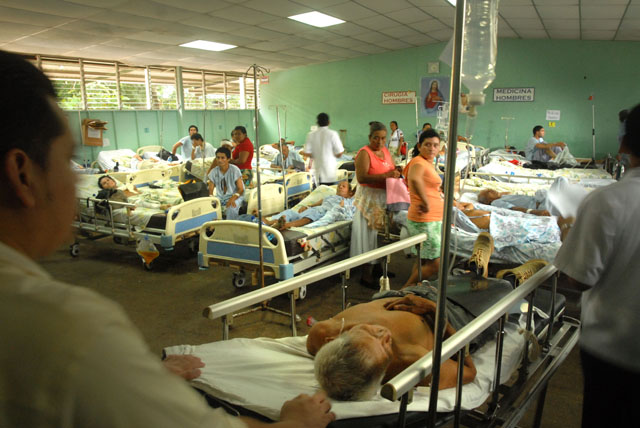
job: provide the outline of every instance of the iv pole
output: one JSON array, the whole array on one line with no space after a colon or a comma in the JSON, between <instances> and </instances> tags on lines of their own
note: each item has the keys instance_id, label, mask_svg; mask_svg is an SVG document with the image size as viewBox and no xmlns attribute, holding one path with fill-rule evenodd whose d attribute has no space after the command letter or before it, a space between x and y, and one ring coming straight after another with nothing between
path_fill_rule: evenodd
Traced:
<instances>
[{"instance_id":1,"label":"iv pole","mask_svg":"<svg viewBox=\"0 0 640 428\"><path fill-rule=\"evenodd\" d=\"M595 104L592 103L592 160L595 165L596 159L596 143L595 122Z\"/></svg>"},{"instance_id":2,"label":"iv pole","mask_svg":"<svg viewBox=\"0 0 640 428\"><path fill-rule=\"evenodd\" d=\"M513 117L501 117L501 120L505 120L506 121L505 136L505 150L508 150L509 147L508 142L508 137L509 121L516 119Z\"/></svg>"},{"instance_id":3,"label":"iv pole","mask_svg":"<svg viewBox=\"0 0 640 428\"><path fill-rule=\"evenodd\" d=\"M262 204L261 193L260 168L259 121L258 91L257 82L258 76L263 76L269 73L269 69L254 64L245 71L245 77L253 68L254 96L254 120L256 156L256 163L258 202L258 243L259 249L260 277L260 287L264 288L265 284L264 265L263 240ZM244 315L261 310L267 310L282 315L290 317L293 335L296 336L297 332L296 322L301 321L300 315L295 314L295 296L293 292L289 292L291 311L290 313L268 306L268 301L263 301L261 305L242 312L236 313L232 315L232 319Z\"/></svg>"},{"instance_id":4,"label":"iv pole","mask_svg":"<svg viewBox=\"0 0 640 428\"><path fill-rule=\"evenodd\" d=\"M285 210L287 207L288 197L286 185L286 169L284 165L283 145L282 140L281 128L280 123L280 115L279 111L281 107L285 113L285 134L286 132L286 106L284 105L269 106L271 107L275 107L276 111L276 115L278 132L278 143L280 152L280 156L282 161L282 175L284 194L284 204Z\"/></svg>"},{"instance_id":5,"label":"iv pole","mask_svg":"<svg viewBox=\"0 0 640 428\"><path fill-rule=\"evenodd\" d=\"M466 0L457 0L453 42L453 62L451 72L451 80L449 114L449 140L447 146L445 177L445 196L442 226L442 241L439 271L438 276L438 292L436 307L434 335L442 337L445 329L445 310L449 264L449 252L451 230L450 226L453 219L452 205L455 187L455 172L457 143L458 109L460 97L462 54L463 46L463 36L465 24L464 14L467 4ZM442 345L441 341L436 341L432 352L433 358L431 385L438 385L440 376L440 369ZM428 413L426 423L427 427L435 427L438 392L438 388L431 388Z\"/></svg>"}]
</instances>

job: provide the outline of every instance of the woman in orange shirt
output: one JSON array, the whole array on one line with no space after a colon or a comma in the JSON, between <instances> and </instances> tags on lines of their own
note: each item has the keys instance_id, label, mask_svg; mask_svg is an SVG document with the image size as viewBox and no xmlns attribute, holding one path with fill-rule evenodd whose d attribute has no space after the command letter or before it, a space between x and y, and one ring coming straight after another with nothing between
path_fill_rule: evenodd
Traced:
<instances>
[{"instance_id":1,"label":"woman in orange shirt","mask_svg":"<svg viewBox=\"0 0 640 428\"><path fill-rule=\"evenodd\" d=\"M354 205L357 209L353 219L350 255L352 257L377 248L377 233L383 228L386 205L386 177L399 178L400 172L395 167L392 156L385 146L387 134L386 126L379 122L370 122L369 144L361 148L356 156L355 162L356 176L359 184L354 199ZM363 265L361 285L378 290L379 286L374 278L373 264Z\"/></svg>"},{"instance_id":2,"label":"woman in orange shirt","mask_svg":"<svg viewBox=\"0 0 640 428\"><path fill-rule=\"evenodd\" d=\"M427 238L423 245L419 256L422 260L422 278L428 278L439 271L441 244L441 232L444 202L440 190L442 181L434 166L434 160L440 149L440 138L436 130L430 129L422 133L414 151L414 157L404 169L404 175L407 181L410 195L410 204L408 215L407 227L410 235L414 236L423 233L427 233ZM415 262L411 275L403 287L415 284L418 280L418 262ZM412 248L412 253L417 254L416 248Z\"/></svg>"}]
</instances>

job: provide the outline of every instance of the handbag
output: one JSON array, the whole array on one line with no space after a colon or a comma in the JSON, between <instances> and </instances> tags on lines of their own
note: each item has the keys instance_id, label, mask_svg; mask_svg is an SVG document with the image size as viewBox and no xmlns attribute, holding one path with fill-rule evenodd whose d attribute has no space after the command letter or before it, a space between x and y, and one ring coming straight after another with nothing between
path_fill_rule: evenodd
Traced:
<instances>
[{"instance_id":1,"label":"handbag","mask_svg":"<svg viewBox=\"0 0 640 428\"><path fill-rule=\"evenodd\" d=\"M209 195L208 186L204 182L191 180L190 181L178 186L178 189L182 197L185 202L194 199L202 197L208 197Z\"/></svg>"},{"instance_id":2,"label":"handbag","mask_svg":"<svg viewBox=\"0 0 640 428\"><path fill-rule=\"evenodd\" d=\"M163 148L158 152L157 156L163 160L169 160L171 157L171 160L173 156L171 152Z\"/></svg>"},{"instance_id":3,"label":"handbag","mask_svg":"<svg viewBox=\"0 0 640 428\"><path fill-rule=\"evenodd\" d=\"M410 204L410 198L407 186L403 178L392 178L388 177L386 180L386 194L387 210L395 212L408 209Z\"/></svg>"}]
</instances>

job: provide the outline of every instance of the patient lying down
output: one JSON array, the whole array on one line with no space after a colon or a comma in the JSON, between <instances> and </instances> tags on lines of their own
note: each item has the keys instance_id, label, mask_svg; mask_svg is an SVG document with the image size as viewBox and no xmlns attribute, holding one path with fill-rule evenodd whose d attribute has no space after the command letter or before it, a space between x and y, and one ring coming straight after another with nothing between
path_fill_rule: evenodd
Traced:
<instances>
[{"instance_id":1,"label":"patient lying down","mask_svg":"<svg viewBox=\"0 0 640 428\"><path fill-rule=\"evenodd\" d=\"M347 181L341 181L337 186L336 195L329 196L311 205L302 207L297 211L294 209L288 209L263 221L269 226L276 226L280 230L285 230L294 227L301 227L305 226L311 228L325 226L338 221L351 220L355 211L355 207L353 204L353 198L354 192L350 190L349 185Z\"/></svg>"},{"instance_id":2,"label":"patient lying down","mask_svg":"<svg viewBox=\"0 0 640 428\"><path fill-rule=\"evenodd\" d=\"M432 350L434 345L433 320L435 316L435 302L436 294L432 286L419 285L385 293L375 300L351 307L327 320L316 323L310 330L307 341L307 348L310 354L315 355L315 375L322 389L333 399L350 401L370 399L376 392L381 383L390 379ZM445 330L445 339L473 319L473 315L450 300L446 309L448 321ZM441 367L439 389L453 388L456 384L458 362L453 359L444 361ZM472 382L476 375L476 370L470 355L464 358L463 384ZM479 346L490 337L491 333L486 332L489 336L481 335L475 346ZM430 375L419 384L425 386L430 384ZM389 293L405 297L386 297Z\"/></svg>"}]
</instances>

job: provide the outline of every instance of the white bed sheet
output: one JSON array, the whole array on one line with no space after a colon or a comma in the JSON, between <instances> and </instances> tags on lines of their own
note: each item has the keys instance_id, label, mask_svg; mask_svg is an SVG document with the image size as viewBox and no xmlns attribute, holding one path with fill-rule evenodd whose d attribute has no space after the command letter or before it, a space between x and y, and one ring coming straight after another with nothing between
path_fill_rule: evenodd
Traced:
<instances>
[{"instance_id":1,"label":"white bed sheet","mask_svg":"<svg viewBox=\"0 0 640 428\"><path fill-rule=\"evenodd\" d=\"M319 388L314 376L313 357L306 352L306 336L300 337L244 339L235 339L200 345L182 345L166 348L166 354L191 354L201 358L205 365L199 378L193 381L194 385L218 398L254 411L274 420L278 419L282 404L301 393L312 394ZM477 371L476 379L463 387L462 409L473 409L483 404L489 396L494 373L495 344L492 340L472 355ZM387 401L378 394L371 401L347 402L334 401L332 407L338 419L345 419L398 413L400 403ZM519 363L525 341L516 324L506 323L501 378L503 382L509 378ZM414 395L413 401L408 407L408 411L428 411L429 387L418 387ZM439 392L438 411L442 412L453 411L455 403L455 387Z\"/></svg>"}]
</instances>

